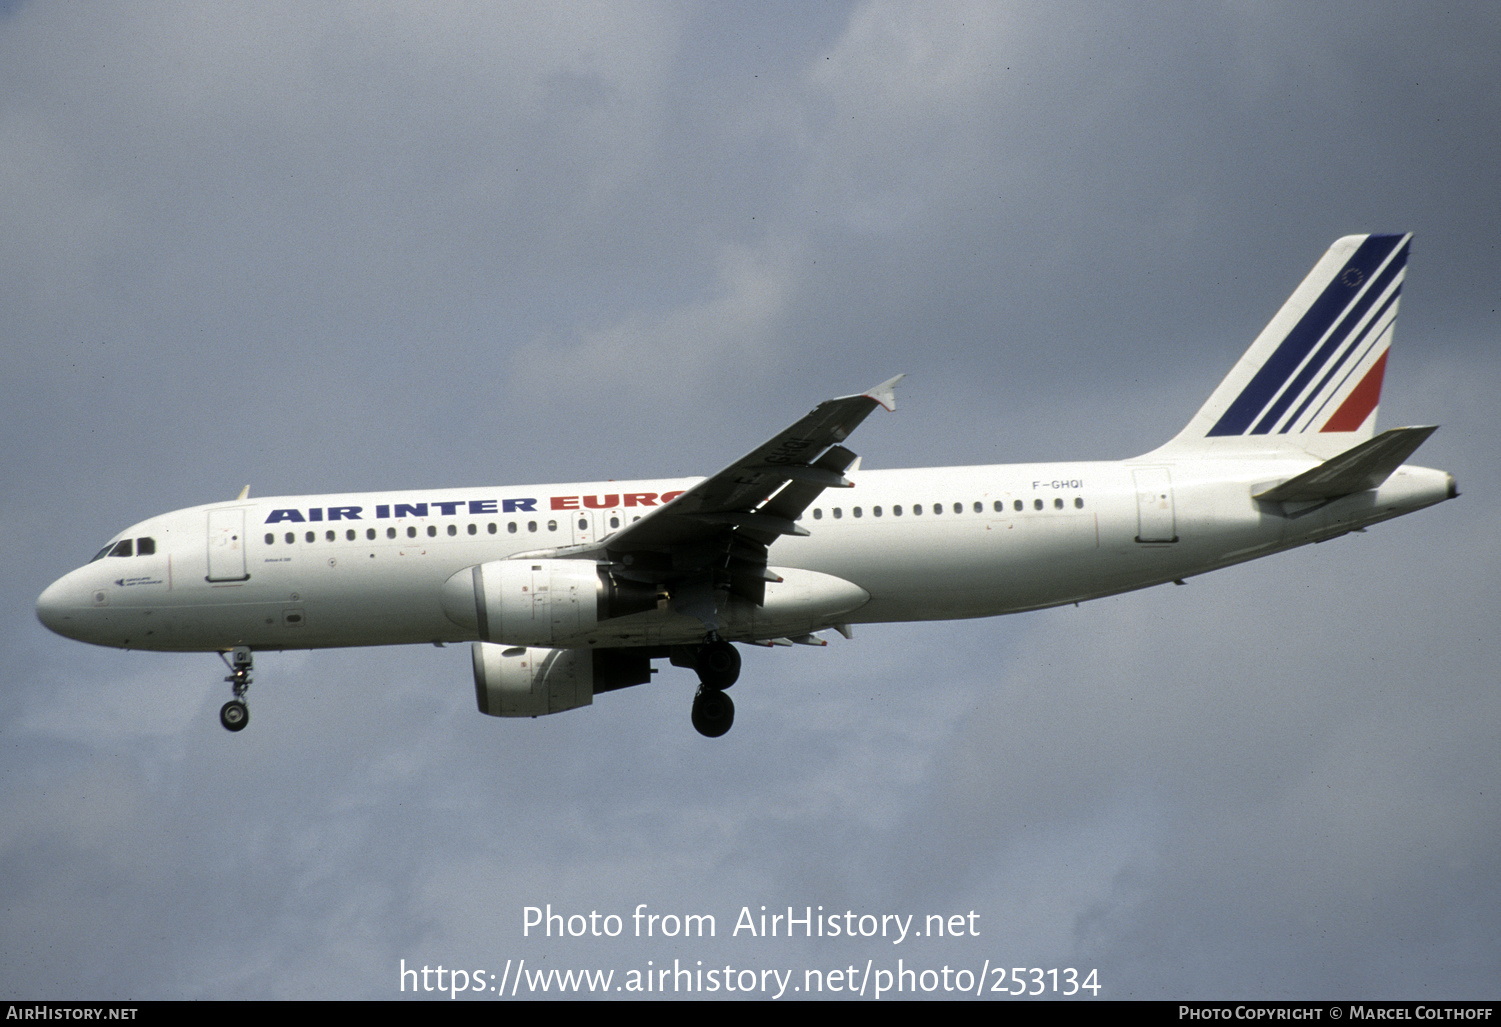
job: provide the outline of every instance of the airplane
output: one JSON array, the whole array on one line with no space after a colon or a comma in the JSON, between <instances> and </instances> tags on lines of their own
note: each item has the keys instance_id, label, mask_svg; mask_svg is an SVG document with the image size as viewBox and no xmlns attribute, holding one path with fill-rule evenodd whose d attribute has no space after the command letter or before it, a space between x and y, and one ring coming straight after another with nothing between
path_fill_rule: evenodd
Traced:
<instances>
[{"instance_id":1,"label":"airplane","mask_svg":"<svg viewBox=\"0 0 1501 1027\"><path fill-rule=\"evenodd\" d=\"M1376 413L1412 235L1372 234L1336 240L1179 435L1149 453L1121 461L867 470L843 443L877 406L893 411L899 375L863 393L831 399L711 477L279 497L213 503L152 517L116 535L91 561L48 586L36 603L39 620L58 635L107 647L220 654L234 697L220 709L223 728L239 732L250 719L245 699L256 650L470 642L478 709L495 717L534 717L589 706L598 694L649 682L659 660L697 672L691 722L706 737L722 736L732 726L740 645L823 645L830 630L850 638L853 624L986 617L1080 602L1171 582L1351 532L1458 496L1454 476L1404 462L1437 428L1423 425L1375 433Z\"/></svg>"}]
</instances>

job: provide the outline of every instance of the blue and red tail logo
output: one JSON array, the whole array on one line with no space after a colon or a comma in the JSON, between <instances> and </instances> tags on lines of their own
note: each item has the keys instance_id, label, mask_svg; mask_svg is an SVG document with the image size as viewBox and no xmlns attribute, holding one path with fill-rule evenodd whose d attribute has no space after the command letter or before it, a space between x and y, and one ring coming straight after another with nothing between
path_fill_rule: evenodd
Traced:
<instances>
[{"instance_id":1,"label":"blue and red tail logo","mask_svg":"<svg viewBox=\"0 0 1501 1027\"><path fill-rule=\"evenodd\" d=\"M1377 407L1408 254L1410 235L1371 235L1365 237L1341 266L1320 266L1272 323L1294 322L1279 341L1274 336L1266 343L1273 347L1248 382L1206 434L1210 437L1300 434L1310 432L1357 432ZM1322 285L1314 278L1322 273L1331 275Z\"/></svg>"}]
</instances>

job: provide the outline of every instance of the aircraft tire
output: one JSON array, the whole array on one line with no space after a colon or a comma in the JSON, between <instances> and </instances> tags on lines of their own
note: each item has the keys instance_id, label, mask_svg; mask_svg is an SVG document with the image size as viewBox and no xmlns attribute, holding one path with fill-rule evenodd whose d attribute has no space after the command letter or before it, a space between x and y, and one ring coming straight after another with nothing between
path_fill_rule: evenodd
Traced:
<instances>
[{"instance_id":1,"label":"aircraft tire","mask_svg":"<svg viewBox=\"0 0 1501 1027\"><path fill-rule=\"evenodd\" d=\"M242 730L248 725L249 717L248 707L241 701L237 699L225 703L220 712L221 725L230 732L237 732Z\"/></svg>"},{"instance_id":2,"label":"aircraft tire","mask_svg":"<svg viewBox=\"0 0 1501 1027\"><path fill-rule=\"evenodd\" d=\"M732 700L719 689L703 688L695 698L692 707L692 721L696 730L705 737L716 738L728 732L733 724L734 718L734 705Z\"/></svg>"},{"instance_id":3,"label":"aircraft tire","mask_svg":"<svg viewBox=\"0 0 1501 1027\"><path fill-rule=\"evenodd\" d=\"M695 660L695 669L705 689L726 689L732 686L738 679L741 667L741 658L739 652L732 643L722 640L705 643L700 649Z\"/></svg>"}]
</instances>

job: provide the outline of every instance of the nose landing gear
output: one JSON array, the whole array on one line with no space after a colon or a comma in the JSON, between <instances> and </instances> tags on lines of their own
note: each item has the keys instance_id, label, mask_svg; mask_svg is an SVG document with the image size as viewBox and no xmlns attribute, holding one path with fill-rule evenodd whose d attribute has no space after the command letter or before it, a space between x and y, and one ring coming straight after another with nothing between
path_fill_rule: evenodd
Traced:
<instances>
[{"instance_id":1,"label":"nose landing gear","mask_svg":"<svg viewBox=\"0 0 1501 1027\"><path fill-rule=\"evenodd\" d=\"M228 731L235 732L243 730L249 723L249 712L244 697L251 682L250 672L253 668L253 653L249 648L236 646L227 655L221 651L220 655L232 672L224 680L231 683L235 698L223 705L220 712L221 725Z\"/></svg>"}]
</instances>

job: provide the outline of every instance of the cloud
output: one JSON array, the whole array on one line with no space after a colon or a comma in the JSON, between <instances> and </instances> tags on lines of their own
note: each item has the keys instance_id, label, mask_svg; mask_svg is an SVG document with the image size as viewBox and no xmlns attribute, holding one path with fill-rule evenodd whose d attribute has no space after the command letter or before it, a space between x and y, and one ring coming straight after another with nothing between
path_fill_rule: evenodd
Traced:
<instances>
[{"instance_id":1,"label":"cloud","mask_svg":"<svg viewBox=\"0 0 1501 1027\"><path fill-rule=\"evenodd\" d=\"M534 340L511 356L508 380L511 393L537 415L565 411L576 414L617 397L629 397L624 407L643 411L686 394L704 394L712 384L734 376L752 385L763 377L765 365L787 359L778 349L781 322L796 290L796 249L771 243L755 248L727 245L719 252L704 294L662 311L634 310L613 324L579 328L571 338Z\"/></svg>"}]
</instances>

